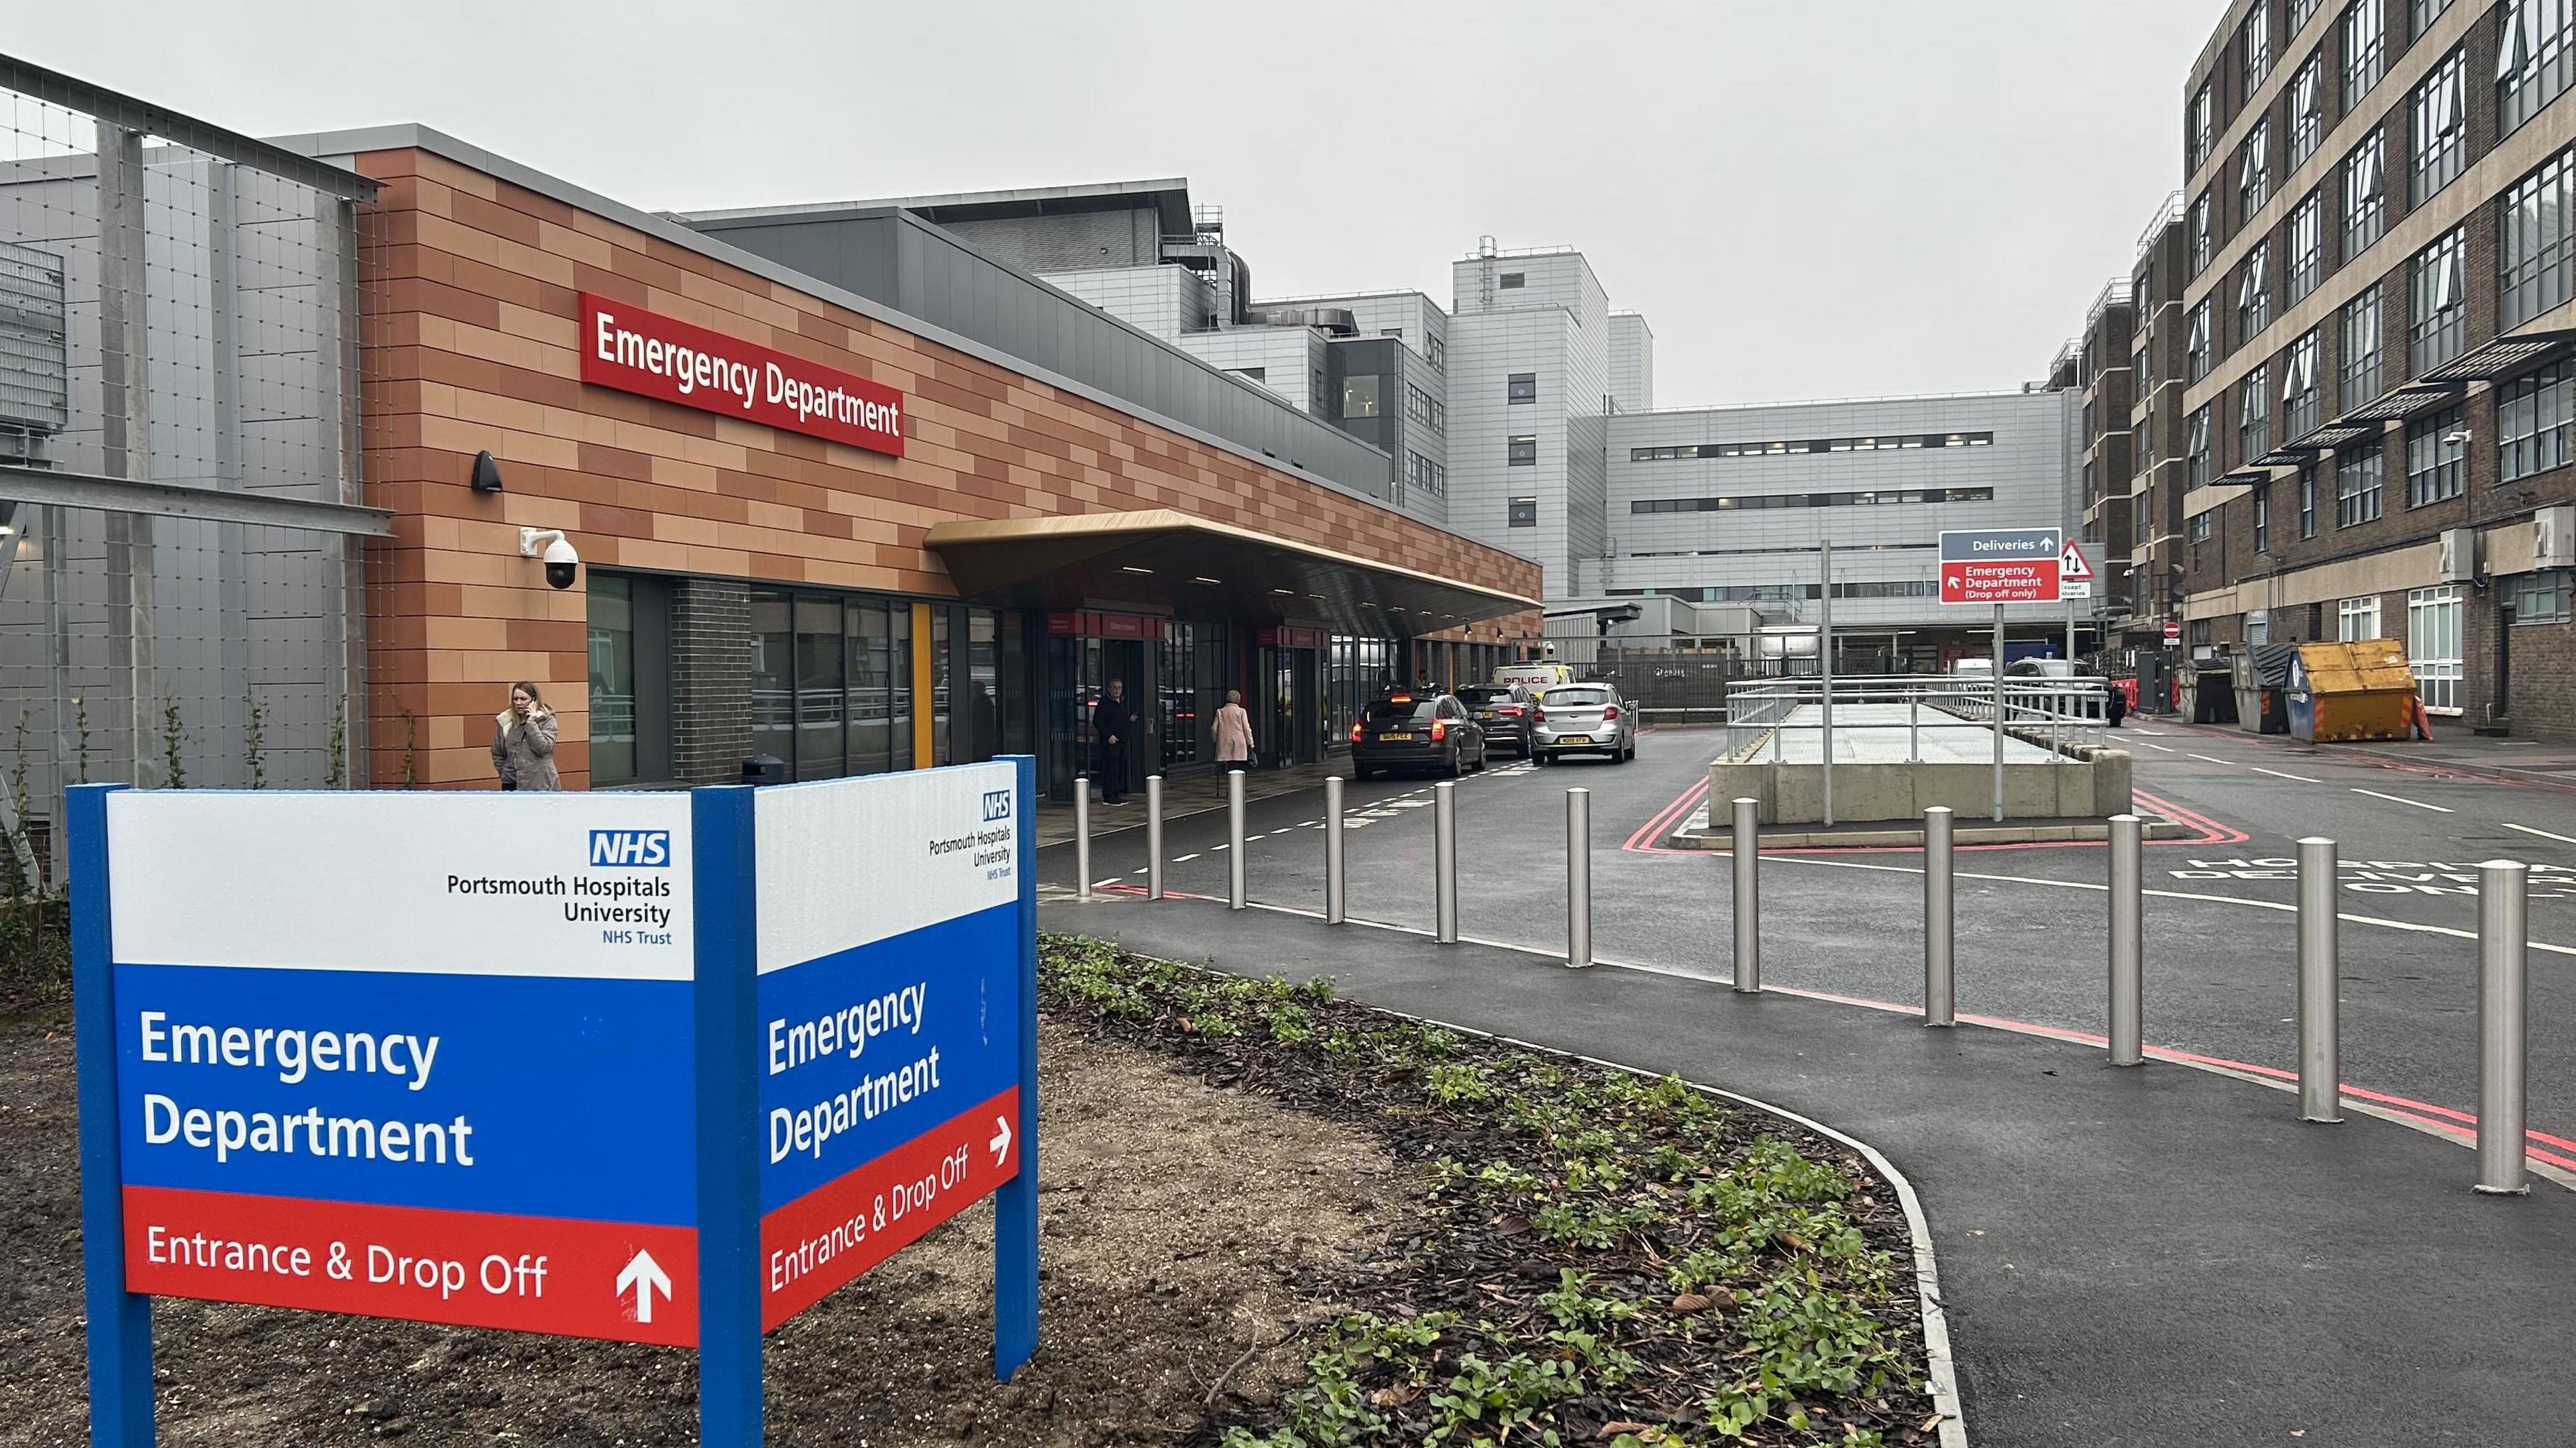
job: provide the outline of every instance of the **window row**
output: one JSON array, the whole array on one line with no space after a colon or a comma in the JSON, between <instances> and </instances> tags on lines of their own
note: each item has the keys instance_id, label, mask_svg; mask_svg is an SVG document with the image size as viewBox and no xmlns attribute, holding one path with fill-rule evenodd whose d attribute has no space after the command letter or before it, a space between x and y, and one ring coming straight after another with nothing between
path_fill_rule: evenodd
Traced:
<instances>
[{"instance_id":1,"label":"window row","mask_svg":"<svg viewBox=\"0 0 2576 1448\"><path fill-rule=\"evenodd\" d=\"M1417 452L1407 451L1407 482L1415 489L1437 496L1445 496L1445 469L1439 464Z\"/></svg>"},{"instance_id":2,"label":"window row","mask_svg":"<svg viewBox=\"0 0 2576 1448\"><path fill-rule=\"evenodd\" d=\"M1714 443L1631 448L1630 461L1698 459L1985 446L1994 444L1994 434L1990 432L1884 436L1787 441Z\"/></svg>"},{"instance_id":3,"label":"window row","mask_svg":"<svg viewBox=\"0 0 2576 1448\"><path fill-rule=\"evenodd\" d=\"M1897 489L1756 495L1726 495L1696 498L1631 500L1631 515L1666 513L1991 501L1995 495L1992 487Z\"/></svg>"},{"instance_id":4,"label":"window row","mask_svg":"<svg viewBox=\"0 0 2576 1448\"><path fill-rule=\"evenodd\" d=\"M1405 387L1406 414L1409 419L1425 427L1434 434L1445 435L1445 407L1442 402L1417 386L1407 383Z\"/></svg>"}]
</instances>

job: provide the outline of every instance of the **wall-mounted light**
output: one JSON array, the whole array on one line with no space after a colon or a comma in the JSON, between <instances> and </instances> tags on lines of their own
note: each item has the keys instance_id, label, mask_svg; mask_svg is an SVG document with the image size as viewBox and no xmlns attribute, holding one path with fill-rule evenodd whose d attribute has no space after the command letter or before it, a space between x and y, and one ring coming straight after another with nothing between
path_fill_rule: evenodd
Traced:
<instances>
[{"instance_id":1,"label":"wall-mounted light","mask_svg":"<svg viewBox=\"0 0 2576 1448\"><path fill-rule=\"evenodd\" d=\"M496 493L504 490L500 471L492 454L487 450L477 453L470 472L470 488L478 493Z\"/></svg>"}]
</instances>

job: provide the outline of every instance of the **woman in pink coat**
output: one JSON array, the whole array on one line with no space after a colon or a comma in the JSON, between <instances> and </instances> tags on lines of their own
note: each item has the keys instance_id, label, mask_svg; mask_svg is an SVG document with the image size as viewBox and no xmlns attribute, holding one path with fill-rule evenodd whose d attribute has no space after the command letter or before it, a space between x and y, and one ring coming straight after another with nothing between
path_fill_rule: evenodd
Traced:
<instances>
[{"instance_id":1,"label":"woman in pink coat","mask_svg":"<svg viewBox=\"0 0 2576 1448\"><path fill-rule=\"evenodd\" d=\"M1235 764L1249 769L1253 755L1252 733L1247 711L1242 707L1240 690L1228 689L1224 703L1214 717L1214 735L1217 761L1222 765Z\"/></svg>"}]
</instances>

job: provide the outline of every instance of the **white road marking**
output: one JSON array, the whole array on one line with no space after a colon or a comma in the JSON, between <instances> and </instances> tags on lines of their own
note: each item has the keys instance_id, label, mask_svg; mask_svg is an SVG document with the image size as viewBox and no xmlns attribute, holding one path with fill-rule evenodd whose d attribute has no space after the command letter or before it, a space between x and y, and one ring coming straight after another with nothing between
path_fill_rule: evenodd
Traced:
<instances>
[{"instance_id":1,"label":"white road marking","mask_svg":"<svg viewBox=\"0 0 2576 1448\"><path fill-rule=\"evenodd\" d=\"M2504 828L2531 835L2569 844L2576 845L2576 838L2508 822L2500 822Z\"/></svg>"},{"instance_id":2,"label":"white road marking","mask_svg":"<svg viewBox=\"0 0 2576 1448\"><path fill-rule=\"evenodd\" d=\"M2249 766L2254 772L2261 773L2283 779L2309 783L2321 783L2322 781L2307 777L2290 774L2258 766Z\"/></svg>"},{"instance_id":3,"label":"white road marking","mask_svg":"<svg viewBox=\"0 0 2576 1448\"><path fill-rule=\"evenodd\" d=\"M2450 813L2455 811L2450 808L2360 788L2354 787L2353 792L2434 812Z\"/></svg>"},{"instance_id":4,"label":"white road marking","mask_svg":"<svg viewBox=\"0 0 2576 1448\"><path fill-rule=\"evenodd\" d=\"M1196 853L1192 853L1175 857L1172 863L1182 863L1195 859L1200 856Z\"/></svg>"},{"instance_id":5,"label":"white road marking","mask_svg":"<svg viewBox=\"0 0 2576 1448\"><path fill-rule=\"evenodd\" d=\"M2145 747L2168 753L2179 752L2171 748L2164 746L2152 744L2144 744Z\"/></svg>"},{"instance_id":6,"label":"white road marking","mask_svg":"<svg viewBox=\"0 0 2576 1448\"><path fill-rule=\"evenodd\" d=\"M2137 728L2133 731L2139 734L2154 737L2165 737L2165 731L2151 731L2141 728Z\"/></svg>"},{"instance_id":7,"label":"white road marking","mask_svg":"<svg viewBox=\"0 0 2576 1448\"><path fill-rule=\"evenodd\" d=\"M2198 753L2189 753L2188 757L2228 767L2234 767L2236 762Z\"/></svg>"}]
</instances>

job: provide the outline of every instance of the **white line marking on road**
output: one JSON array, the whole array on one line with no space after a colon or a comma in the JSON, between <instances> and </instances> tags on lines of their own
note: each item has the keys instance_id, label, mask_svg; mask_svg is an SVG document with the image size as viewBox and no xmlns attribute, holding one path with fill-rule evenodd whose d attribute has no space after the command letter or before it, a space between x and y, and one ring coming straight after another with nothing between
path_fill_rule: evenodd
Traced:
<instances>
[{"instance_id":1,"label":"white line marking on road","mask_svg":"<svg viewBox=\"0 0 2576 1448\"><path fill-rule=\"evenodd\" d=\"M2234 767L2234 762L2212 756L2196 753L2189 753L2188 757L2229 767Z\"/></svg>"},{"instance_id":2,"label":"white line marking on road","mask_svg":"<svg viewBox=\"0 0 2576 1448\"><path fill-rule=\"evenodd\" d=\"M2509 822L2500 822L2504 828L2576 846L2576 839L2566 835L2557 834Z\"/></svg>"},{"instance_id":3,"label":"white line marking on road","mask_svg":"<svg viewBox=\"0 0 2576 1448\"><path fill-rule=\"evenodd\" d=\"M2353 792L2434 812L2450 813L2455 811L2450 808L2360 788L2354 787Z\"/></svg>"},{"instance_id":4,"label":"white line marking on road","mask_svg":"<svg viewBox=\"0 0 2576 1448\"><path fill-rule=\"evenodd\" d=\"M2135 730L2136 733L2153 737L2165 737L2165 731L2151 731L2140 728Z\"/></svg>"},{"instance_id":5,"label":"white line marking on road","mask_svg":"<svg viewBox=\"0 0 2576 1448\"><path fill-rule=\"evenodd\" d=\"M2313 778L2295 775L2258 766L2249 766L2253 772L2261 773L2283 779L2309 783L2321 783L2322 781Z\"/></svg>"},{"instance_id":6,"label":"white line marking on road","mask_svg":"<svg viewBox=\"0 0 2576 1448\"><path fill-rule=\"evenodd\" d=\"M1175 857L1172 863L1181 863L1196 859L1200 856L1196 852Z\"/></svg>"},{"instance_id":7,"label":"white line marking on road","mask_svg":"<svg viewBox=\"0 0 2576 1448\"><path fill-rule=\"evenodd\" d=\"M2145 747L2168 753L2179 752L2171 748L2164 746L2152 744L2144 744Z\"/></svg>"}]
</instances>

